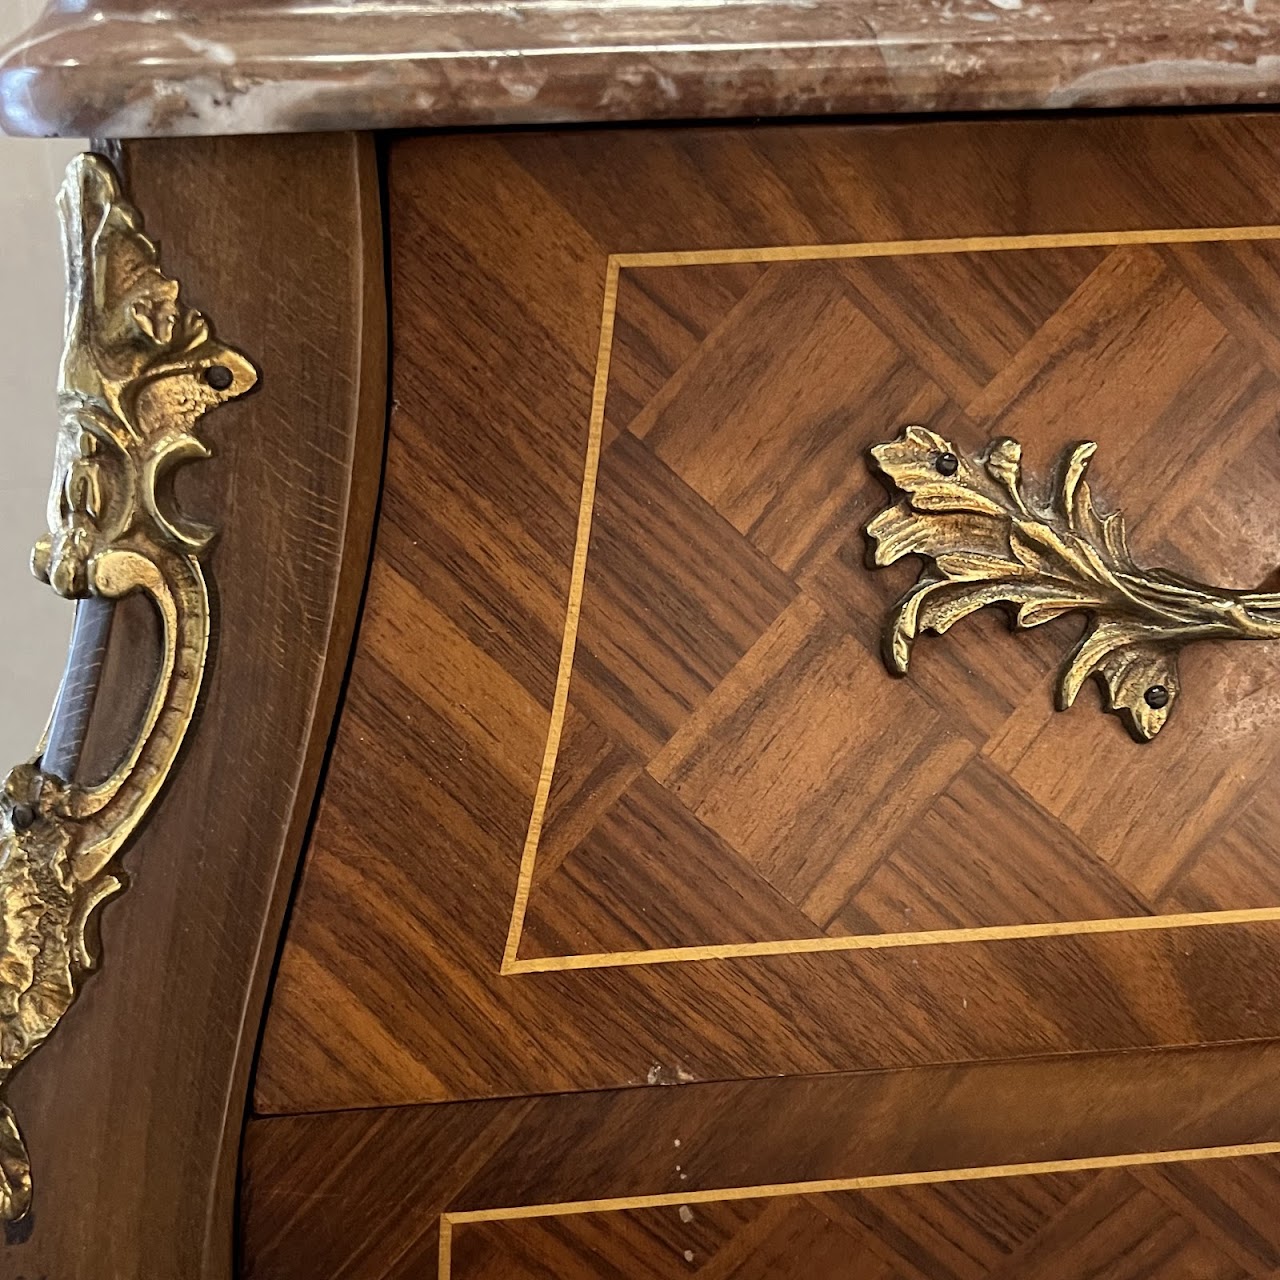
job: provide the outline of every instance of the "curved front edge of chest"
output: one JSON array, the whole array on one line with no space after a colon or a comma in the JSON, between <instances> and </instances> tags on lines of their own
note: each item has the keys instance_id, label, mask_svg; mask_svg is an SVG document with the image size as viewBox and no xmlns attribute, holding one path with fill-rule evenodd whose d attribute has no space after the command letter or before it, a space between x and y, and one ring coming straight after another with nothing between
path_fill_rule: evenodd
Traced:
<instances>
[{"instance_id":1,"label":"curved front edge of chest","mask_svg":"<svg viewBox=\"0 0 1280 1280\"><path fill-rule=\"evenodd\" d=\"M232 1273L237 1164L247 1087L270 970L355 624L376 501L385 410L385 321L376 163L369 138L336 136L130 143L75 162L62 195L69 296L49 530L36 544L33 566L60 594L79 600L65 686L34 760L9 774L0 824L4 959L0 1070L10 1108L0 1118L0 1211L6 1220L5 1275L227 1279Z\"/></svg>"}]
</instances>

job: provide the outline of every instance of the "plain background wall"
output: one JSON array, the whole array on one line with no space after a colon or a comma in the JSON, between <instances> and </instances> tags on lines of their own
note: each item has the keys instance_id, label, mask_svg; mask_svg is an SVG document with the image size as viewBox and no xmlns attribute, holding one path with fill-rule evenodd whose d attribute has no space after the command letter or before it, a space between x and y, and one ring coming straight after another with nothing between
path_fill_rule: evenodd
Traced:
<instances>
[{"instance_id":1,"label":"plain background wall","mask_svg":"<svg viewBox=\"0 0 1280 1280\"><path fill-rule=\"evenodd\" d=\"M56 420L56 376L61 339L64 288L61 244L53 199L64 167L82 143L0 138L0 776L33 753L49 713L65 657L67 637L74 608L32 577L29 566L30 547L44 527L44 508L50 478ZM7 43L34 19L44 0L0 0L0 43Z\"/></svg>"}]
</instances>

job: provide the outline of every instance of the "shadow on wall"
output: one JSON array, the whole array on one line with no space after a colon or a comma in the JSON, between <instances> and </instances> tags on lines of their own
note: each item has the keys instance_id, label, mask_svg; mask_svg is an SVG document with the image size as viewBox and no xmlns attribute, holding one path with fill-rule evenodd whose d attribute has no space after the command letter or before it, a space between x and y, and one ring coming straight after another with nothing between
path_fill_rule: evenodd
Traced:
<instances>
[{"instance_id":1,"label":"shadow on wall","mask_svg":"<svg viewBox=\"0 0 1280 1280\"><path fill-rule=\"evenodd\" d=\"M0 774L33 752L51 707L63 662L73 608L35 580L29 569L30 547L43 528L56 424L55 387L62 326L63 270L54 196L67 161L84 145L73 141L46 141L0 138L0 423ZM7 43L35 19L43 0L10 0L0 10L0 43Z\"/></svg>"}]
</instances>

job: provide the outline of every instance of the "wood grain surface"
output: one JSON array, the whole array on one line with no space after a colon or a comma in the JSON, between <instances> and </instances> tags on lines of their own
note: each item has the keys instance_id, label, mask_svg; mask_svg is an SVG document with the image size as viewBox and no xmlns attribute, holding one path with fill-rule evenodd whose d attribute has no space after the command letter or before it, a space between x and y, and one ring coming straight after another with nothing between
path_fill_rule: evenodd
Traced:
<instances>
[{"instance_id":1,"label":"wood grain surface","mask_svg":"<svg viewBox=\"0 0 1280 1280\"><path fill-rule=\"evenodd\" d=\"M376 166L370 141L350 136L130 144L122 152L126 185L184 293L262 372L261 391L215 416L206 434L215 456L177 477L175 504L219 531L207 565L215 600L213 660L197 720L168 789L124 860L131 887L102 914L102 965L55 1035L14 1080L12 1095L31 1145L36 1207L0 1250L0 1275L35 1280L228 1280L232 1272L236 1172L249 1079L268 978L344 670L365 574L385 422L385 310ZM144 610L125 609L116 623L87 764L103 769L130 732L140 686L155 662L155 625Z\"/></svg>"},{"instance_id":2,"label":"wood grain surface","mask_svg":"<svg viewBox=\"0 0 1280 1280\"><path fill-rule=\"evenodd\" d=\"M1232 586L1257 585L1280 560L1280 530L1270 517L1280 482L1276 121L1260 116L599 132L396 139L387 157L395 356L388 480L358 652L269 1015L255 1093L260 1112L278 1113L1263 1039L1280 1034L1280 875L1271 776L1280 740L1276 647L1207 645L1187 651L1179 713L1156 742L1139 747L1093 705L1053 712L1050 681L1079 621L1012 636L998 614L921 643L910 680L893 681L878 657L879 627L913 571L865 571L862 522L885 501L863 454L917 420L974 447L998 433L1022 438L1032 472L1080 437L1097 438L1096 491L1128 512L1137 558Z\"/></svg>"},{"instance_id":3,"label":"wood grain surface","mask_svg":"<svg viewBox=\"0 0 1280 1280\"><path fill-rule=\"evenodd\" d=\"M1202 1280L1273 1276L1280 1260L1275 1204L1280 1194L1280 1116L1273 1097L1280 1047L1270 1044L914 1069L903 1071L578 1094L256 1120L250 1123L246 1147L244 1267L246 1280L363 1279L468 1280L856 1280L981 1278Z\"/></svg>"},{"instance_id":4,"label":"wood grain surface","mask_svg":"<svg viewBox=\"0 0 1280 1280\"><path fill-rule=\"evenodd\" d=\"M441 1280L567 1280L572 1276L684 1280L688 1276L742 1280L827 1276L851 1280L969 1277L997 1280L1060 1280L1071 1275L1140 1276L1156 1279L1271 1277L1280 1252L1269 1232L1275 1197L1280 1194L1280 1161L1273 1150L1230 1160L1219 1154L1139 1167L1081 1164L1034 1166L1014 1173L972 1178L973 1171L941 1173L936 1182L861 1186L754 1198L584 1211L561 1217L445 1217L446 1254L437 1272Z\"/></svg>"}]
</instances>

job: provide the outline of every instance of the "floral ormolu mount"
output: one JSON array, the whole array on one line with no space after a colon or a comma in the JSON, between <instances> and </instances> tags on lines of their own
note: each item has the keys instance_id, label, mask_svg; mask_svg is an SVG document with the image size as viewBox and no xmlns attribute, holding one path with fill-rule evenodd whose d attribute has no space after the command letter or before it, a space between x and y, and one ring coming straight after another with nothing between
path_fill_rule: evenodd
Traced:
<instances>
[{"instance_id":1,"label":"floral ormolu mount","mask_svg":"<svg viewBox=\"0 0 1280 1280\"><path fill-rule=\"evenodd\" d=\"M91 786L51 764L53 732L36 758L13 769L0 787L0 1221L17 1222L32 1208L32 1173L27 1149L4 1093L11 1077L52 1034L96 963L93 928L98 907L125 886L119 856L164 787L193 720L211 642L210 598L200 560L214 534L175 511L164 480L181 464L211 456L195 432L206 414L253 388L259 376L247 357L217 339L205 317L180 302L179 284L161 271L158 247L145 234L140 213L123 198L118 177L104 158L84 155L73 162L59 198L68 273L67 325L59 388L60 423L46 534L36 543L32 566L60 595L111 611L111 602L136 593L151 600L162 626L154 690L131 743L109 778Z\"/></svg>"},{"instance_id":2,"label":"floral ormolu mount","mask_svg":"<svg viewBox=\"0 0 1280 1280\"><path fill-rule=\"evenodd\" d=\"M875 463L902 497L867 524L875 565L886 565L913 554L929 561L917 582L891 613L884 637L885 661L893 672L906 674L914 641L923 630L942 634L958 621L988 605L1006 605L1017 627L1029 628L1078 610L1090 615L1085 633L1064 666L1056 691L1059 710L1069 708L1090 675L1103 685L1111 710L1119 714L1136 740L1149 741L1164 725L1179 693L1177 657L1182 646L1201 639L1280 639L1280 596L1209 588L1164 571L1140 568L1130 556L1121 513L1101 514L1095 506L1085 475L1097 445L1085 441L1066 450L1050 494L1044 497L1024 491L1020 444L1010 439L997 440L978 456L965 457L944 437L922 426L909 426L897 439L870 450Z\"/></svg>"}]
</instances>

